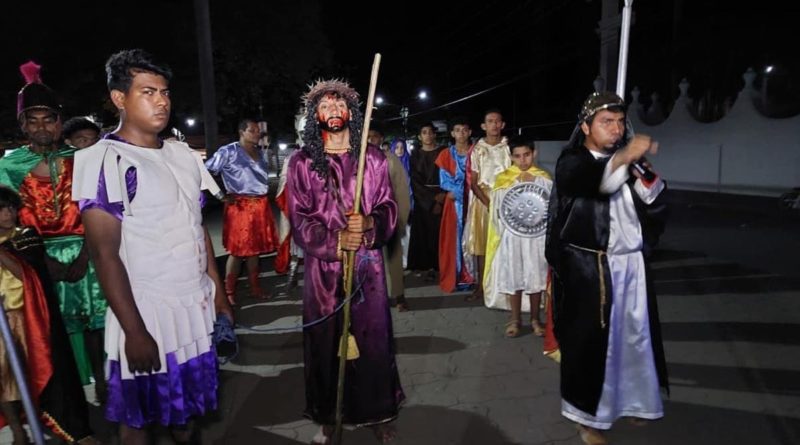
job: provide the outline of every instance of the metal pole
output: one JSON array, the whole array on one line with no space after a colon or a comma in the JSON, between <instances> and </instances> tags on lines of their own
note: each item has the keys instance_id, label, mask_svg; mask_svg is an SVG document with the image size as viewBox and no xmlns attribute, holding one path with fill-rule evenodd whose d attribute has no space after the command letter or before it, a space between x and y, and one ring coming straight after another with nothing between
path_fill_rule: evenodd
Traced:
<instances>
[{"instance_id":1,"label":"metal pole","mask_svg":"<svg viewBox=\"0 0 800 445\"><path fill-rule=\"evenodd\" d=\"M621 32L618 69L617 78L616 92L621 98L625 99L625 89L627 66L628 52L630 33L630 28L633 0L625 0L625 5L623 9L622 16Z\"/></svg>"},{"instance_id":2,"label":"metal pole","mask_svg":"<svg viewBox=\"0 0 800 445\"><path fill-rule=\"evenodd\" d=\"M8 360L19 389L22 400L23 407L26 414L28 423L36 445L45 445L44 438L37 411L33 403L28 386L27 378L23 370L7 318L4 306L0 308L0 331L6 348ZM0 306L4 302L5 296L0 294Z\"/></svg>"},{"instance_id":3,"label":"metal pole","mask_svg":"<svg viewBox=\"0 0 800 445\"><path fill-rule=\"evenodd\" d=\"M208 159L217 150L218 138L218 124L217 119L213 64L213 56L209 4L209 0L194 0L194 6L198 47L199 67L205 137L205 146Z\"/></svg>"}]
</instances>

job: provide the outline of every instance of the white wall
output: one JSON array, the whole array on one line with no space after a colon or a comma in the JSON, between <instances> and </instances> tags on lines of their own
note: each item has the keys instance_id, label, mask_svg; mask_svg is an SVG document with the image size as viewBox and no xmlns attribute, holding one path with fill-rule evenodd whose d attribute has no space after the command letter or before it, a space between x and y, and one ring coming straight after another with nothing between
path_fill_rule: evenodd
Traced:
<instances>
[{"instance_id":1,"label":"white wall","mask_svg":"<svg viewBox=\"0 0 800 445\"><path fill-rule=\"evenodd\" d=\"M750 69L744 74L745 86L728 114L720 120L712 123L700 123L689 112L688 84L685 80L680 84L681 94L665 121L657 125L647 125L639 117L643 112L636 90L629 114L635 132L648 134L659 142L659 153L649 158L658 172L676 189L696 190L769 196L777 196L788 189L800 186L800 116L783 119L774 119L763 116L753 105L753 97L759 94L753 89L754 72ZM559 153L566 141L538 141L539 163L552 173Z\"/></svg>"}]
</instances>

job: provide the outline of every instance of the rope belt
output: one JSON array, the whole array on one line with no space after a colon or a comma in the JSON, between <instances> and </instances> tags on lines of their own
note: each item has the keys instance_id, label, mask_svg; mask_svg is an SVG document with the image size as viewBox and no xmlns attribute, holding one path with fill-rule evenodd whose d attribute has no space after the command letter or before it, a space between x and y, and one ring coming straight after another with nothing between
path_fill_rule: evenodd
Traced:
<instances>
[{"instance_id":1,"label":"rope belt","mask_svg":"<svg viewBox=\"0 0 800 445\"><path fill-rule=\"evenodd\" d=\"M604 271L603 258L608 255L605 251L586 248L570 243L569 246L579 250L594 253L597 259L597 265L599 276L600 309L600 322L601 328L605 329L607 325L604 316L604 309L607 301Z\"/></svg>"}]
</instances>

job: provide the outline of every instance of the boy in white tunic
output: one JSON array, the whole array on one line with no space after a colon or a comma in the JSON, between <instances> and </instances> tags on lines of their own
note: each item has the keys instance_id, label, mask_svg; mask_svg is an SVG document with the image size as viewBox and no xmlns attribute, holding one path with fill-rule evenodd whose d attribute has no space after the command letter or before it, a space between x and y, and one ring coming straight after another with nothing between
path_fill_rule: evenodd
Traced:
<instances>
[{"instance_id":1,"label":"boy in white tunic","mask_svg":"<svg viewBox=\"0 0 800 445\"><path fill-rule=\"evenodd\" d=\"M510 320L506 325L505 336L512 337L519 335L522 312L530 312L530 323L535 335L542 336L545 332L539 321L539 308L542 292L546 289L548 266L544 255L545 241L544 232L536 233L531 236L522 236L507 228L500 218L501 203L510 188L524 182L532 182L548 193L553 185L549 174L534 164L535 154L534 143L518 138L513 138L508 142L512 165L496 177L490 201L490 222L487 237L487 262L495 279L483 281L494 288L485 294L487 307L511 310ZM528 300L523 304L522 294L528 295Z\"/></svg>"},{"instance_id":2,"label":"boy in white tunic","mask_svg":"<svg viewBox=\"0 0 800 445\"><path fill-rule=\"evenodd\" d=\"M140 50L126 50L112 55L106 65L111 100L120 112L120 124L116 131L90 148L80 151L76 157L73 190L74 199L79 200L91 256L96 263L100 283L107 296L111 311L107 314L105 347L108 359L109 389L105 418L120 424L120 437L123 444L148 444L148 425L157 424L170 427L176 443L188 443L192 435L192 419L216 408L217 372L216 354L211 339L216 312L231 313L223 292L207 231L202 224L202 189L219 192L197 153L185 144L159 140L158 135L166 126L170 117L169 69L153 61L150 55Z\"/></svg>"}]
</instances>

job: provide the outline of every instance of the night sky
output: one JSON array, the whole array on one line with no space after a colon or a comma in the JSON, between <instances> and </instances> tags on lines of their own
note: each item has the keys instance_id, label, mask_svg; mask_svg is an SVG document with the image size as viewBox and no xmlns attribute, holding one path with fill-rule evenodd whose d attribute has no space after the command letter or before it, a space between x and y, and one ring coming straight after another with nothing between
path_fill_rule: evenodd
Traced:
<instances>
[{"instance_id":1,"label":"night sky","mask_svg":"<svg viewBox=\"0 0 800 445\"><path fill-rule=\"evenodd\" d=\"M410 129L427 120L444 120L462 114L478 125L483 110L497 106L504 111L509 127L522 128L527 137L563 139L573 124L579 104L590 91L598 69L599 38L596 32L601 2L583 0L452 2L413 1L372 3L374 10L352 2L211 0L211 13L220 132L230 133L239 117L259 114L259 104L277 139L292 140L292 123L304 86L317 77L346 77L365 95L374 52L383 54L378 90L389 103L373 115L389 133L399 133L398 108L406 104L411 110ZM141 1L133 2L76 2L53 4L14 2L0 18L5 37L0 68L0 105L0 129L4 140L19 136L14 115L15 95L23 83L17 67L31 58L43 65L43 81L61 94L67 115L97 113L108 126L114 119L107 106L103 64L112 51L141 46L167 62L173 68L173 125L181 127L186 117L201 117L193 1ZM639 87L645 100L655 91L669 105L678 93L677 81L686 76L692 84L691 97L720 103L742 88L742 74L749 65L762 72L766 65L775 65L769 93L777 103L773 112L782 116L800 113L800 62L796 56L800 13L789 2L769 1L752 2L634 1L635 22L632 29L627 88ZM489 89L475 98L432 111L428 110ZM423 87L430 96L424 104L414 97Z\"/></svg>"}]
</instances>

